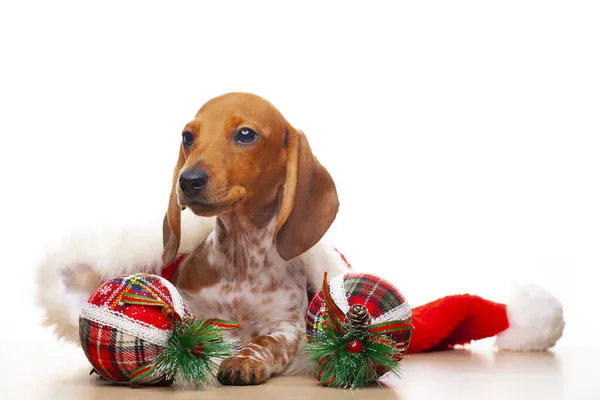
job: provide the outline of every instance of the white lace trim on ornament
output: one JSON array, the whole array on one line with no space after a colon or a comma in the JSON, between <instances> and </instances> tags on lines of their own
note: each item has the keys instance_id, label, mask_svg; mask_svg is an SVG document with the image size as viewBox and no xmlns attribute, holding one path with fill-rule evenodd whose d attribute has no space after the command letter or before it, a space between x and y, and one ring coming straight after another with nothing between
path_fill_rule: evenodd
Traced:
<instances>
[{"instance_id":1,"label":"white lace trim on ornament","mask_svg":"<svg viewBox=\"0 0 600 400\"><path fill-rule=\"evenodd\" d=\"M390 310L385 313L374 319L373 318L372 324L376 324L381 322L390 321L402 321L406 320L412 316L412 309L406 300L403 304Z\"/></svg>"},{"instance_id":2,"label":"white lace trim on ornament","mask_svg":"<svg viewBox=\"0 0 600 400\"><path fill-rule=\"evenodd\" d=\"M180 293L171 282L166 279L162 278L164 284L168 289L170 293L171 297L173 301L173 305L177 313L182 317L183 317L185 313L184 302L182 297Z\"/></svg>"},{"instance_id":3,"label":"white lace trim on ornament","mask_svg":"<svg viewBox=\"0 0 600 400\"><path fill-rule=\"evenodd\" d=\"M85 319L109 326L126 333L130 334L154 344L163 347L167 345L171 335L170 331L160 329L141 321L137 321L133 319L113 311L105 307L98 306L87 303L83 307L80 316Z\"/></svg>"},{"instance_id":4,"label":"white lace trim on ornament","mask_svg":"<svg viewBox=\"0 0 600 400\"><path fill-rule=\"evenodd\" d=\"M348 312L350 307L348 301L347 296L344 285L344 274L335 277L329 282L331 295L335 303L342 311L345 315Z\"/></svg>"}]
</instances>

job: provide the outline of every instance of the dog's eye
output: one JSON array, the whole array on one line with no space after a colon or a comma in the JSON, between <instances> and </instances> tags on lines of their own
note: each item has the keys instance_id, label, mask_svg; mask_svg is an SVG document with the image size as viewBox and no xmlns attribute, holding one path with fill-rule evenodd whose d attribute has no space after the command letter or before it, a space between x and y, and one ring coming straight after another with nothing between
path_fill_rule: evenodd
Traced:
<instances>
[{"instance_id":1,"label":"dog's eye","mask_svg":"<svg viewBox=\"0 0 600 400\"><path fill-rule=\"evenodd\" d=\"M234 135L234 139L237 143L246 145L254 143L258 138L258 134L253 130L249 128L244 127L237 131L238 132Z\"/></svg>"},{"instance_id":2,"label":"dog's eye","mask_svg":"<svg viewBox=\"0 0 600 400\"><path fill-rule=\"evenodd\" d=\"M184 131L182 134L182 142L184 146L184 147L188 147L192 145L194 140L194 136L192 132L188 131Z\"/></svg>"}]
</instances>

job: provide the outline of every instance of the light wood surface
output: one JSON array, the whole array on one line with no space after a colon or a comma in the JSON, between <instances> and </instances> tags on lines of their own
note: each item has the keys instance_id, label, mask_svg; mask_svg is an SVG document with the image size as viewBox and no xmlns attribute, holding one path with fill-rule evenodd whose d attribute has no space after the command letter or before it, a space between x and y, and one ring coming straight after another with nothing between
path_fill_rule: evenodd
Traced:
<instances>
[{"instance_id":1,"label":"light wood surface","mask_svg":"<svg viewBox=\"0 0 600 400\"><path fill-rule=\"evenodd\" d=\"M81 350L74 346L56 343L46 344L0 343L0 399L117 399L121 400L138 399L236 399L240 400L301 399L435 399L504 399L563 399L567 400L600 399L600 370L599 365L600 349L569 347L543 353L496 353L490 350L468 351L464 350L416 355L403 359L403 378L385 381L385 387L354 391L320 387L312 377L276 377L264 385L248 387L218 387L199 392L177 388L137 389L108 385L94 376L88 376L90 368Z\"/></svg>"}]
</instances>

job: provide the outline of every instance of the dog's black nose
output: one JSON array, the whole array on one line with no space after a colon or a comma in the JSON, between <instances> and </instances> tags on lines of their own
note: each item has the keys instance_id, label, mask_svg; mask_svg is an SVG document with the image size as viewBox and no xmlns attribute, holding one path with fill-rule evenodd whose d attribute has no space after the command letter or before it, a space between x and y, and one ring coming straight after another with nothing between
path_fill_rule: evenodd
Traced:
<instances>
[{"instance_id":1,"label":"dog's black nose","mask_svg":"<svg viewBox=\"0 0 600 400\"><path fill-rule=\"evenodd\" d=\"M179 179L179 186L183 193L189 196L194 196L198 195L202 188L207 184L208 180L208 176L203 170L199 169L189 169L181 172Z\"/></svg>"}]
</instances>

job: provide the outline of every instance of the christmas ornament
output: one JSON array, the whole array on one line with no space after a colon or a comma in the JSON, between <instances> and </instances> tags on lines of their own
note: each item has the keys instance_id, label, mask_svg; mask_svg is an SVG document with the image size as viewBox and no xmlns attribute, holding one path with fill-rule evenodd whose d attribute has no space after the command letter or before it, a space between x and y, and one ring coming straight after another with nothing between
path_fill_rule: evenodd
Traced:
<instances>
[{"instance_id":1,"label":"christmas ornament","mask_svg":"<svg viewBox=\"0 0 600 400\"><path fill-rule=\"evenodd\" d=\"M329 283L325 272L322 290L313 298L307 312L307 341L305 345L305 351L317 365L315 376L323 386L336 386L355 389L365 387L372 383L379 382L379 378L386 373L398 374L400 362L408 347L412 331L410 307L398 290L385 280L370 274L358 273L348 273L336 277Z\"/></svg>"},{"instance_id":2,"label":"christmas ornament","mask_svg":"<svg viewBox=\"0 0 600 400\"><path fill-rule=\"evenodd\" d=\"M169 281L156 275L140 273L115 278L101 285L82 308L79 320L79 334L82 347L95 372L108 380L137 386L150 385L170 385L175 379L184 385L193 384L198 390L207 384L216 384L215 374L219 360L234 355L235 345L233 340L224 336L222 331L239 327L236 323L214 319L196 319L187 309L181 295Z\"/></svg>"}]
</instances>

